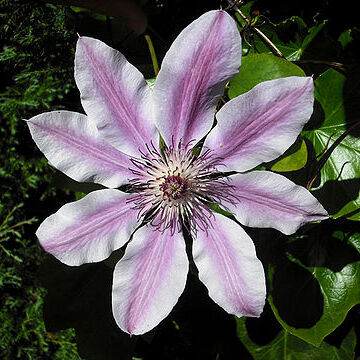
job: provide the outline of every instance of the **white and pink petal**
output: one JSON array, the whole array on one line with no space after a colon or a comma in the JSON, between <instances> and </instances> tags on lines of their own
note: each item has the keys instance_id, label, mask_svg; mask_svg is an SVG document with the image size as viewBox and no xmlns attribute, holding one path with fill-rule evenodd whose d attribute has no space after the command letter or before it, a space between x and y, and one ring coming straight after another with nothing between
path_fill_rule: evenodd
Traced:
<instances>
[{"instance_id":1,"label":"white and pink petal","mask_svg":"<svg viewBox=\"0 0 360 360\"><path fill-rule=\"evenodd\" d=\"M132 173L129 169L132 165L130 158L102 140L94 123L86 116L82 114L68 111L54 111L35 116L27 121L32 137L39 148L53 166L75 180L81 182L92 182L99 183L108 187L118 187L122 185L127 184L129 179L133 177Z\"/></svg>"},{"instance_id":2,"label":"white and pink petal","mask_svg":"<svg viewBox=\"0 0 360 360\"><path fill-rule=\"evenodd\" d=\"M309 77L288 77L263 82L257 85L251 90L231 100L220 109L216 116L218 121L217 125L210 133L205 142L205 146L213 150L216 155L223 159L223 163L232 170L241 172L249 170L262 163L274 160L286 151L294 142L313 112L314 92L313 78Z\"/></svg>"},{"instance_id":3,"label":"white and pink petal","mask_svg":"<svg viewBox=\"0 0 360 360\"><path fill-rule=\"evenodd\" d=\"M77 266L85 263L89 263L101 261L107 258L113 251L118 249L124 245L129 239L137 224L137 217L138 211L131 208L131 194L126 194L114 189L105 189L92 192L80 200L62 206L57 212L45 219L38 229L36 233L40 243L44 250L53 255L62 262L68 265Z\"/></svg>"},{"instance_id":4,"label":"white and pink petal","mask_svg":"<svg viewBox=\"0 0 360 360\"><path fill-rule=\"evenodd\" d=\"M241 227L234 221L224 216L218 214L214 214L215 218L211 226L205 231L199 230L196 237L193 242L193 258L199 272L199 278L205 284L208 289L210 297L220 306L229 313L240 317L244 316L259 317L265 304L266 292L265 277L263 267L260 261L257 257L254 245L251 239Z\"/></svg>"},{"instance_id":5,"label":"white and pink petal","mask_svg":"<svg viewBox=\"0 0 360 360\"><path fill-rule=\"evenodd\" d=\"M127 61L123 54L100 41L89 37L80 37L77 44L75 60L75 80L80 91L82 104L87 115L94 120L102 137L116 148L130 155L138 155L138 149L144 149L145 143L150 143L156 136L156 130L153 123L151 102L152 92L141 73Z\"/></svg>"},{"instance_id":6,"label":"white and pink petal","mask_svg":"<svg viewBox=\"0 0 360 360\"><path fill-rule=\"evenodd\" d=\"M292 234L300 227L308 222L324 220L328 218L328 213L314 196L305 188L295 184L284 176L268 171L254 171L244 174L237 174L230 177L230 183L238 203L228 205L230 211L234 213L239 222L246 226L264 228L274 228L286 234Z\"/></svg>"},{"instance_id":7,"label":"white and pink petal","mask_svg":"<svg viewBox=\"0 0 360 360\"><path fill-rule=\"evenodd\" d=\"M153 328L168 315L178 300L185 287L188 269L188 261L185 249L185 244L182 234L177 232L173 233L168 229L163 232L156 231L152 226L144 226L135 232L132 240L128 245L124 256L115 267L113 281L112 301L113 315L119 327L125 332L136 335L145 333Z\"/></svg>"},{"instance_id":8,"label":"white and pink petal","mask_svg":"<svg viewBox=\"0 0 360 360\"><path fill-rule=\"evenodd\" d=\"M176 146L181 139L185 144L192 140L200 140L210 130L214 120L214 114L216 106L223 93L225 83L237 73L241 60L241 41L239 32L232 18L225 11L211 11L206 13L185 28L175 40L165 56L154 86L154 111L156 124L162 136L169 145L173 142Z\"/></svg>"}]
</instances>

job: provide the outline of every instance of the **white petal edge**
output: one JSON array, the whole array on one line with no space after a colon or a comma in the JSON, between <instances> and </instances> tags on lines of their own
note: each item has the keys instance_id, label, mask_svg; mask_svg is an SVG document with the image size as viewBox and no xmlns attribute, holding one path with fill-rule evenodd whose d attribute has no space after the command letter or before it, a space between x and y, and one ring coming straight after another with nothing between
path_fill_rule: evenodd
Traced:
<instances>
[{"instance_id":1,"label":"white petal edge","mask_svg":"<svg viewBox=\"0 0 360 360\"><path fill-rule=\"evenodd\" d=\"M88 37L80 37L77 43L75 61L75 80L80 91L82 104L87 115L94 120L103 139L124 153L135 156L139 155L139 149L145 149L145 144L157 139L157 135L152 116L152 91L139 70L129 63L124 55L99 40Z\"/></svg>"},{"instance_id":2,"label":"white petal edge","mask_svg":"<svg viewBox=\"0 0 360 360\"><path fill-rule=\"evenodd\" d=\"M181 141L186 144L193 140L200 140L210 130L214 120L215 108L224 91L225 84L236 74L241 63L241 38L234 20L225 11L213 10L204 14L194 21L181 32L175 40L164 58L154 86L154 118L157 128L168 145L174 143L175 147Z\"/></svg>"},{"instance_id":3,"label":"white petal edge","mask_svg":"<svg viewBox=\"0 0 360 360\"><path fill-rule=\"evenodd\" d=\"M128 245L124 256L115 267L113 281L112 301L113 315L119 327L125 332L136 335L142 334L149 331L168 315L178 300L185 287L188 269L188 261L185 249L185 243L181 233L176 232L172 235L169 228L162 233L149 226L144 226L135 232L132 240Z\"/></svg>"},{"instance_id":4,"label":"white petal edge","mask_svg":"<svg viewBox=\"0 0 360 360\"><path fill-rule=\"evenodd\" d=\"M51 165L61 171L74 180L81 182L95 182L111 188L115 188L128 183L133 176L129 168L133 166L130 160L129 156L119 151L102 140L94 123L85 115L78 113L67 111L53 111L38 115L26 121L33 139L39 148L44 154L49 161Z\"/></svg>"},{"instance_id":5,"label":"white petal edge","mask_svg":"<svg viewBox=\"0 0 360 360\"><path fill-rule=\"evenodd\" d=\"M129 239L137 224L137 217L138 211L134 210L128 202L131 200L131 195L123 193L114 189L97 190L90 193L80 200L70 203L64 205L55 213L45 219L37 230L36 234L42 247L62 262L68 265L77 266L85 263L89 263L101 261L107 258L113 251L118 249L124 245Z\"/></svg>"},{"instance_id":6,"label":"white petal edge","mask_svg":"<svg viewBox=\"0 0 360 360\"><path fill-rule=\"evenodd\" d=\"M327 212L315 197L305 188L294 183L282 175L266 171L253 171L245 174L236 174L230 177L230 184L237 199L237 204L229 204L230 211L234 213L239 222L246 226L264 228L274 228L288 235L294 233L303 225L309 222L324 220L329 217Z\"/></svg>"},{"instance_id":7,"label":"white petal edge","mask_svg":"<svg viewBox=\"0 0 360 360\"><path fill-rule=\"evenodd\" d=\"M214 154L222 159L223 163L231 170L242 172L249 170L262 163L274 160L286 151L294 142L313 112L314 94L313 78L309 77L297 77L293 76L262 82L246 93L231 100L222 107L216 115L218 122L206 139L204 146L213 150Z\"/></svg>"},{"instance_id":8,"label":"white petal edge","mask_svg":"<svg viewBox=\"0 0 360 360\"><path fill-rule=\"evenodd\" d=\"M256 256L255 248L251 239L241 227L234 221L224 216L214 213L215 218L212 224L206 231L199 230L196 237L193 242L193 255L194 261L199 271L199 278L209 290L209 296L220 306L226 311L239 317L245 316L256 317L260 316L264 306L266 297L266 290L265 277L263 267L260 261Z\"/></svg>"}]
</instances>

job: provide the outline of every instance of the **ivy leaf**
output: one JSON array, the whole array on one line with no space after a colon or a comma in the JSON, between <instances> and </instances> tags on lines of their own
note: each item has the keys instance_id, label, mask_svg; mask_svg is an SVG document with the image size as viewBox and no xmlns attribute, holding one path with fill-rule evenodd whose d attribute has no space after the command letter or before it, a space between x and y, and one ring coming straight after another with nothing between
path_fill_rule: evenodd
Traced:
<instances>
[{"instance_id":1,"label":"ivy leaf","mask_svg":"<svg viewBox=\"0 0 360 360\"><path fill-rule=\"evenodd\" d=\"M301 68L291 62L269 54L252 54L243 57L242 64L238 74L231 80L228 94L230 98L233 98L248 91L256 85L264 81L279 78L293 76L305 76L305 74Z\"/></svg>"},{"instance_id":2,"label":"ivy leaf","mask_svg":"<svg viewBox=\"0 0 360 360\"><path fill-rule=\"evenodd\" d=\"M250 1L245 4L241 5L241 11L245 16L245 17L254 21L252 18L251 13L251 9L254 3L254 1ZM237 13L235 13L235 15L239 23L244 27L247 25L246 21ZM241 31L241 28L240 29Z\"/></svg>"},{"instance_id":3,"label":"ivy leaf","mask_svg":"<svg viewBox=\"0 0 360 360\"><path fill-rule=\"evenodd\" d=\"M326 343L322 343L320 347L315 347L290 334L285 330L281 330L275 338L269 343L264 345L260 345L252 341L248 335L244 318L237 319L237 332L240 339L255 360L277 360L281 359L288 360L301 360L305 359L320 360L326 359L329 360L336 360L340 359L345 360L350 360L354 359L354 353L356 342L356 338L354 329L351 330L341 344L340 348L337 348Z\"/></svg>"},{"instance_id":4,"label":"ivy leaf","mask_svg":"<svg viewBox=\"0 0 360 360\"><path fill-rule=\"evenodd\" d=\"M269 303L277 319L286 331L315 346L319 346L325 337L337 328L344 320L349 310L355 305L360 303L360 233L353 230L353 225L349 220L339 226L338 222L331 221L319 226L301 237L290 242L285 249L287 259L283 259L275 264L269 273L270 283L270 289Z\"/></svg>"},{"instance_id":5,"label":"ivy leaf","mask_svg":"<svg viewBox=\"0 0 360 360\"><path fill-rule=\"evenodd\" d=\"M306 144L304 140L299 137L296 142L269 168L273 171L280 172L286 172L300 170L306 165L308 157L307 149Z\"/></svg>"},{"instance_id":6,"label":"ivy leaf","mask_svg":"<svg viewBox=\"0 0 360 360\"><path fill-rule=\"evenodd\" d=\"M302 134L309 139L313 146L316 154L321 154L325 148L329 148L345 131L360 120L360 109L357 108L360 96L360 80L355 73L350 82L341 72L329 69L315 80L315 97L321 106L323 113L321 118L316 120L323 123L311 129L311 124ZM314 189L316 197L320 200L334 218L345 216L353 220L360 220L360 196L359 192L360 186L360 148L359 133L353 131L344 138L331 154L329 158L321 169L319 182Z\"/></svg>"},{"instance_id":7,"label":"ivy leaf","mask_svg":"<svg viewBox=\"0 0 360 360\"><path fill-rule=\"evenodd\" d=\"M312 27L308 28L304 21L300 17L294 16L278 24L274 24L270 22L266 22L260 29L282 53L288 61L297 61L303 56L308 47L325 26L325 21ZM249 51L254 52L256 51L262 53L272 54L272 52L266 44L257 36L255 36L253 47L249 48L245 42L243 50L246 54ZM246 34L242 34L246 37Z\"/></svg>"}]
</instances>

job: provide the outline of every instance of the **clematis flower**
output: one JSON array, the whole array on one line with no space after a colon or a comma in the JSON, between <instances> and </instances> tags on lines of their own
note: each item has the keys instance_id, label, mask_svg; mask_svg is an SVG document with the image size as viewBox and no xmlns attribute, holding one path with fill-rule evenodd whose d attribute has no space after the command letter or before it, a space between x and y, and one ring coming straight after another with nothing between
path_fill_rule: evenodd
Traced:
<instances>
[{"instance_id":1,"label":"clematis flower","mask_svg":"<svg viewBox=\"0 0 360 360\"><path fill-rule=\"evenodd\" d=\"M153 89L149 87L140 72L128 62L122 54L99 41L88 37L80 37L77 44L75 62L75 77L86 115L68 111L56 111L40 114L27 121L33 139L52 165L75 180L98 183L108 188L92 192L80 200L65 205L43 222L36 233L43 248L65 264L73 266L104 260L115 250L128 243L124 255L115 266L112 293L113 315L119 327L130 334L141 334L150 330L169 314L184 289L189 265L183 237L184 228L193 236L192 255L201 280L207 287L211 298L226 311L237 316L259 316L263 308L266 294L264 270L256 255L254 244L239 224L260 228L272 227L286 234L294 233L304 223L326 219L327 212L310 192L280 175L267 171L248 171L260 164L277 158L294 142L313 111L313 82L311 77L288 77L261 83L248 92L228 102L216 113L217 125L212 129L216 107L226 84L239 70L241 54L241 39L237 28L231 17L224 11L210 11L192 23L180 33L165 56ZM212 210L214 203L232 213L239 222ZM193 146L206 137L200 155L193 150ZM159 146L159 133L166 145ZM121 191L127 185L128 192Z\"/></svg>"}]
</instances>

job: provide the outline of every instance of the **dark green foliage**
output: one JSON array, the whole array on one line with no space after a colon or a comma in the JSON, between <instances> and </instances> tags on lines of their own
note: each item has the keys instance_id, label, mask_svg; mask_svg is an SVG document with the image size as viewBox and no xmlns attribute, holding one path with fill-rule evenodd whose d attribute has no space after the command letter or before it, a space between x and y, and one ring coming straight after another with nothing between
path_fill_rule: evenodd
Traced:
<instances>
[{"instance_id":1,"label":"dark green foliage","mask_svg":"<svg viewBox=\"0 0 360 360\"><path fill-rule=\"evenodd\" d=\"M46 202L51 202L54 197L61 199L66 195L48 186L54 172L31 141L26 124L22 120L41 112L56 108L64 104L67 94L74 88L72 72L73 54L73 46L76 35L67 21L66 8L33 1L0 1L1 15L0 35L3 46L0 50L1 79L0 100L1 125L0 130L0 307L0 358L5 360L22 359L78 359L73 331L69 330L57 335L47 333L42 318L42 306L45 293L36 280L36 271L44 256L33 234L38 222L44 216L40 211Z\"/></svg>"}]
</instances>

